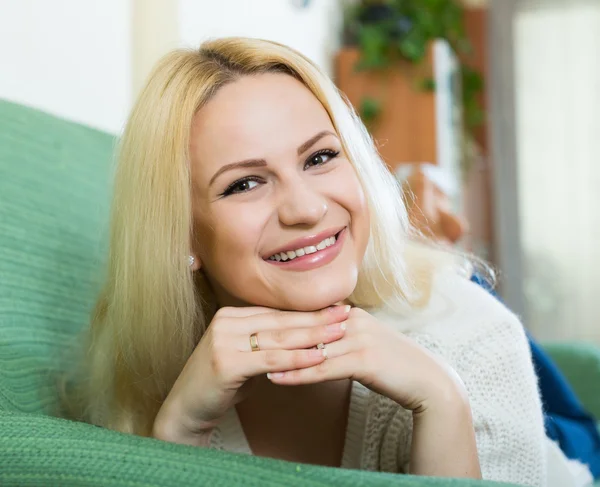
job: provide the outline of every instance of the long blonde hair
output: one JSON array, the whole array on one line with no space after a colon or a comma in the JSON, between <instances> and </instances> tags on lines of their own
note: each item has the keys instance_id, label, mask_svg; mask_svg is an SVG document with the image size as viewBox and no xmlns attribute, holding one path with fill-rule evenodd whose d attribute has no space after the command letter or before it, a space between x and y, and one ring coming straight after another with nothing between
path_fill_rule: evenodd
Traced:
<instances>
[{"instance_id":1,"label":"long blonde hair","mask_svg":"<svg viewBox=\"0 0 600 487\"><path fill-rule=\"evenodd\" d=\"M155 67L135 104L120 142L114 185L107 273L105 283L94 310L83 351L84 363L67 389L66 415L109 428L141 435L150 435L155 416L207 326L211 299L196 281L188 266L192 231L190 172L188 149L192 117L222 86L243 76L271 72L288 73L308 87L326 109L365 190L371 217L371 235L355 289L349 300L359 307L376 308L385 305L401 311L410 309L413 303L427 294L432 256L411 259L415 265L407 267L406 250L410 229L406 210L399 196L399 186L380 158L372 140L359 118L329 78L301 53L275 42L245 38L223 38L206 42L197 50L179 49L167 54Z\"/></svg>"}]
</instances>

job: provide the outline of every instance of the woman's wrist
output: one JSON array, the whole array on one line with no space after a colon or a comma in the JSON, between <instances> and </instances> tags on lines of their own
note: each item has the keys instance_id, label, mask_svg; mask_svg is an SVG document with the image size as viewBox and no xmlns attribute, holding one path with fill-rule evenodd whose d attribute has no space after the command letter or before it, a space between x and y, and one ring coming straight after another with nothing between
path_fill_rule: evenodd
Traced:
<instances>
[{"instance_id":1,"label":"woman's wrist","mask_svg":"<svg viewBox=\"0 0 600 487\"><path fill-rule=\"evenodd\" d=\"M210 439L213 429L214 428L194 432L188 431L180 426L172 422L166 422L160 421L153 424L152 437L163 441L194 446L207 447L210 445Z\"/></svg>"},{"instance_id":2,"label":"woman's wrist","mask_svg":"<svg viewBox=\"0 0 600 487\"><path fill-rule=\"evenodd\" d=\"M471 410L467 394L462 381L453 380L441 385L424 401L420 408L413 410L413 431L410 466L410 473L418 475L474 478L478 480L481 476Z\"/></svg>"},{"instance_id":3,"label":"woman's wrist","mask_svg":"<svg viewBox=\"0 0 600 487\"><path fill-rule=\"evenodd\" d=\"M414 410L413 408L413 414L419 415L434 411L450 411L454 410L459 411L465 409L470 410L468 395L464 383L458 375L453 369L445 367L441 374L437 376L436 380L431 382L423 394L424 398Z\"/></svg>"},{"instance_id":4,"label":"woman's wrist","mask_svg":"<svg viewBox=\"0 0 600 487\"><path fill-rule=\"evenodd\" d=\"M165 441L182 444L186 444L194 446L209 446L210 442L210 437L214 429L214 425L210 424L191 426L191 421L185 421L185 415L178 412L171 406L164 403L153 424L152 437Z\"/></svg>"}]
</instances>

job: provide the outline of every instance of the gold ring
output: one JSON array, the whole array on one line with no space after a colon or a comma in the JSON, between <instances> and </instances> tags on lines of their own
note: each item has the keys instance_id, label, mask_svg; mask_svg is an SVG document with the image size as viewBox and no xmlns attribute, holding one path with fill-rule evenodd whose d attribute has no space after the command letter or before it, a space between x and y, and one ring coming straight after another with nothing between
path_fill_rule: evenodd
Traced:
<instances>
[{"instance_id":1,"label":"gold ring","mask_svg":"<svg viewBox=\"0 0 600 487\"><path fill-rule=\"evenodd\" d=\"M250 344L252 352L260 351L257 335L256 333L252 333L254 334L250 335Z\"/></svg>"}]
</instances>

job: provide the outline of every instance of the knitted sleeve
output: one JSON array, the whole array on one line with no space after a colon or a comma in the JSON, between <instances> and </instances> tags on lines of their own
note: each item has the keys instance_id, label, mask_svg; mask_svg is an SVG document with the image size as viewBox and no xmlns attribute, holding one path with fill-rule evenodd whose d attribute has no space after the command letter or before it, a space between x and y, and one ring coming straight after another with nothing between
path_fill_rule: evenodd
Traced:
<instances>
[{"instance_id":1,"label":"knitted sleeve","mask_svg":"<svg viewBox=\"0 0 600 487\"><path fill-rule=\"evenodd\" d=\"M472 411L480 463L484 479L509 482L536 487L545 485L545 435L541 402L527 341L521 325L515 316L504 321L494 322L484 327L467 343L453 352L452 364L466 385Z\"/></svg>"},{"instance_id":2,"label":"knitted sleeve","mask_svg":"<svg viewBox=\"0 0 600 487\"><path fill-rule=\"evenodd\" d=\"M545 435L541 402L529 347L523 328L517 317L484 291L471 284L459 283L449 295L450 305L433 318L407 334L418 343L442 358L454 368L465 384L472 411L480 464L484 479L538 487L546 484ZM380 416L379 425L387 415L387 423L380 433L382 448L380 460L383 471L409 472L410 445L412 436L412 416L398 406L393 413L390 401L380 398L374 410Z\"/></svg>"}]
</instances>

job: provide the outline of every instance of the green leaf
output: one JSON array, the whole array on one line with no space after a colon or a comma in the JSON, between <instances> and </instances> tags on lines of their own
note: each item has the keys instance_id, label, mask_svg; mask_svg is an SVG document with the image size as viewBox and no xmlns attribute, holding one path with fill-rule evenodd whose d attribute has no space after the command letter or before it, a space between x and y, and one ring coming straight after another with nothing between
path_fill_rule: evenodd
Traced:
<instances>
[{"instance_id":1,"label":"green leaf","mask_svg":"<svg viewBox=\"0 0 600 487\"><path fill-rule=\"evenodd\" d=\"M398 47L401 55L405 58L415 63L422 61L426 54L427 40L414 28L405 38L401 40Z\"/></svg>"},{"instance_id":2,"label":"green leaf","mask_svg":"<svg viewBox=\"0 0 600 487\"><path fill-rule=\"evenodd\" d=\"M462 53L468 55L472 55L474 54L474 50L472 45L470 41L466 38L459 38L455 43L454 48L460 53Z\"/></svg>"},{"instance_id":3,"label":"green leaf","mask_svg":"<svg viewBox=\"0 0 600 487\"><path fill-rule=\"evenodd\" d=\"M468 128L473 129L481 125L485 120L485 113L475 100L474 103L466 107L464 111L465 124Z\"/></svg>"},{"instance_id":4,"label":"green leaf","mask_svg":"<svg viewBox=\"0 0 600 487\"><path fill-rule=\"evenodd\" d=\"M438 38L445 39L457 54L471 54L473 50L466 35L464 23L464 8L458 0L357 0L351 3L357 6L345 17L345 26L358 40L361 56L356 68L366 70L399 69L394 62L399 57L416 64L421 63L425 58L430 41ZM480 73L465 65L461 65L461 76L463 113L466 130L472 130L485 120L485 114L481 107L478 96L483 88L483 79ZM372 123L379 117L386 100L366 97L361 100L359 112L367 124ZM365 9L376 3L383 3L390 7L388 17L379 21L363 24L361 19ZM414 89L428 91L435 90L434 80L428 78L414 82ZM398 38L398 23L400 19L411 21L411 30L401 38Z\"/></svg>"},{"instance_id":5,"label":"green leaf","mask_svg":"<svg viewBox=\"0 0 600 487\"><path fill-rule=\"evenodd\" d=\"M420 84L420 89L423 91L427 92L431 92L435 91L436 87L436 84L434 79L430 77L422 80Z\"/></svg>"},{"instance_id":6,"label":"green leaf","mask_svg":"<svg viewBox=\"0 0 600 487\"><path fill-rule=\"evenodd\" d=\"M373 122L380 114L382 110L382 105L380 101L374 98L366 96L361 99L359 113L365 124L369 124Z\"/></svg>"},{"instance_id":7,"label":"green leaf","mask_svg":"<svg viewBox=\"0 0 600 487\"><path fill-rule=\"evenodd\" d=\"M423 32L426 36L432 38L439 34L439 28L433 13L427 9L423 8L416 11L416 23L419 27L419 30Z\"/></svg>"},{"instance_id":8,"label":"green leaf","mask_svg":"<svg viewBox=\"0 0 600 487\"><path fill-rule=\"evenodd\" d=\"M463 93L468 94L475 94L482 91L484 83L481 74L466 65L462 67L462 85Z\"/></svg>"},{"instance_id":9,"label":"green leaf","mask_svg":"<svg viewBox=\"0 0 600 487\"><path fill-rule=\"evenodd\" d=\"M361 26L358 33L359 43L361 50L361 58L357 66L359 70L372 69L382 69L388 66L390 63L388 51L389 42L385 31L374 25L365 25Z\"/></svg>"}]
</instances>

